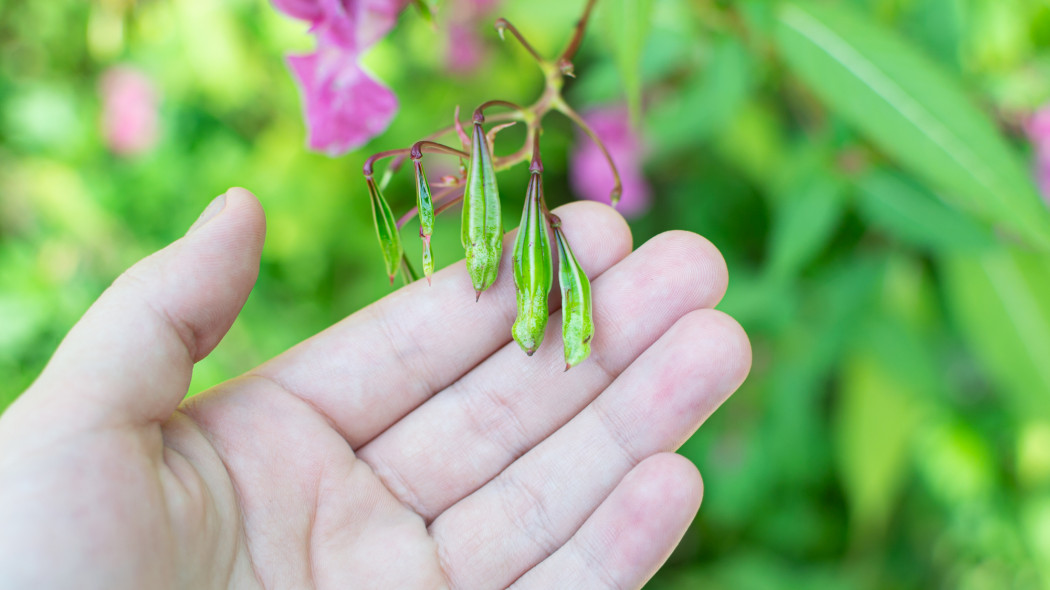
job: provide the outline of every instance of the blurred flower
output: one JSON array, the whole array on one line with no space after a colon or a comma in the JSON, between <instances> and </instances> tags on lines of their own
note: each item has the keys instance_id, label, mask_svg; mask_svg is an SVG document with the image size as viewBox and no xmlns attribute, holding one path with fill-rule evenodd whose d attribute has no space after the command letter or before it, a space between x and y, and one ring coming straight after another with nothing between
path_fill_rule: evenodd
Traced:
<instances>
[{"instance_id":1,"label":"blurred flower","mask_svg":"<svg viewBox=\"0 0 1050 590\"><path fill-rule=\"evenodd\" d=\"M102 74L99 86L102 103L101 125L105 144L114 153L127 156L143 153L149 150L156 144L158 137L158 93L152 81L144 72L129 66L116 66L108 69Z\"/></svg>"},{"instance_id":2,"label":"blurred flower","mask_svg":"<svg viewBox=\"0 0 1050 590\"><path fill-rule=\"evenodd\" d=\"M484 50L484 43L478 32L483 22L498 5L500 0L452 0L447 4L448 22L445 60L447 68L455 73L468 74L472 72L480 65Z\"/></svg>"},{"instance_id":3,"label":"blurred flower","mask_svg":"<svg viewBox=\"0 0 1050 590\"><path fill-rule=\"evenodd\" d=\"M1046 105L1037 111L1030 117L1025 126L1026 131L1035 149L1036 158L1035 163L1035 172L1037 183L1045 200L1050 204L1050 105Z\"/></svg>"},{"instance_id":4,"label":"blurred flower","mask_svg":"<svg viewBox=\"0 0 1050 590\"><path fill-rule=\"evenodd\" d=\"M392 28L408 0L271 0L277 9L292 17L309 22L317 41L317 51L309 55L287 57L302 95L306 120L309 133L308 144L311 149L335 156L360 146L386 129L397 110L397 99L390 90L364 72L359 63L360 56Z\"/></svg>"},{"instance_id":5,"label":"blurred flower","mask_svg":"<svg viewBox=\"0 0 1050 590\"><path fill-rule=\"evenodd\" d=\"M625 217L635 217L645 212L650 207L651 189L642 172L644 146L640 138L632 128L626 107L612 107L589 111L582 116L605 145L617 167L623 186L622 194L617 208ZM580 131L570 162L570 181L576 194L590 200L608 202L610 192L614 185L614 177L606 159L595 142Z\"/></svg>"},{"instance_id":6,"label":"blurred flower","mask_svg":"<svg viewBox=\"0 0 1050 590\"><path fill-rule=\"evenodd\" d=\"M480 65L484 46L473 25L456 22L452 22L448 28L448 38L445 58L448 69L455 73L468 74L474 70Z\"/></svg>"},{"instance_id":7,"label":"blurred flower","mask_svg":"<svg viewBox=\"0 0 1050 590\"><path fill-rule=\"evenodd\" d=\"M366 74L359 66L356 55L336 48L321 48L316 53L304 56L288 56L288 62L301 90L309 135L308 144L311 149L336 156L363 144L386 129L398 108L397 99L390 90Z\"/></svg>"}]
</instances>

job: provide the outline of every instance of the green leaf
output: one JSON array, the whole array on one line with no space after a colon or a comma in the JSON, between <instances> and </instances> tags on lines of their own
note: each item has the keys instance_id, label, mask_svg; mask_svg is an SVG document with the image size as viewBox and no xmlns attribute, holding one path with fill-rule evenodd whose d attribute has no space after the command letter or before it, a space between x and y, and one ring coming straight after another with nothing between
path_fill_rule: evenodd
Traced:
<instances>
[{"instance_id":1,"label":"green leaf","mask_svg":"<svg viewBox=\"0 0 1050 590\"><path fill-rule=\"evenodd\" d=\"M1050 257L1014 248L1000 247L978 256L960 254L942 257L940 261L950 306L971 348L1004 394L1008 396L1019 416L1050 418L1050 288Z\"/></svg>"},{"instance_id":2,"label":"green leaf","mask_svg":"<svg viewBox=\"0 0 1050 590\"><path fill-rule=\"evenodd\" d=\"M636 122L640 120L642 79L641 68L643 50L651 19L652 0L608 0L603 6L607 36L623 81L628 105L632 121Z\"/></svg>"},{"instance_id":3,"label":"green leaf","mask_svg":"<svg viewBox=\"0 0 1050 590\"><path fill-rule=\"evenodd\" d=\"M778 279L794 276L821 251L830 239L843 210L842 188L839 182L829 176L812 176L786 190L777 204L777 209L769 246L767 273Z\"/></svg>"},{"instance_id":4,"label":"green leaf","mask_svg":"<svg viewBox=\"0 0 1050 590\"><path fill-rule=\"evenodd\" d=\"M858 180L859 197L858 204L861 216L873 225L906 243L934 251L961 250L977 250L990 247L995 243L995 237L988 226L975 219L947 206L924 187L899 174L884 170L874 170Z\"/></svg>"},{"instance_id":5,"label":"green leaf","mask_svg":"<svg viewBox=\"0 0 1050 590\"><path fill-rule=\"evenodd\" d=\"M837 443L836 448L839 472L852 518L851 529L859 537L881 534L885 529L892 509L897 501L908 463L909 449L921 415L921 408L916 400L921 397L912 383L902 378L894 369L881 363L872 354L858 354L847 361L840 377L839 397L834 419Z\"/></svg>"},{"instance_id":6,"label":"green leaf","mask_svg":"<svg viewBox=\"0 0 1050 590\"><path fill-rule=\"evenodd\" d=\"M704 142L729 125L751 92L754 80L754 66L745 49L738 40L728 37L718 41L711 49L711 54L703 68L697 68L694 74L684 82L681 92L669 93L663 100L646 111L646 127L656 140L653 147L660 154L671 154L688 147Z\"/></svg>"},{"instance_id":7,"label":"green leaf","mask_svg":"<svg viewBox=\"0 0 1050 590\"><path fill-rule=\"evenodd\" d=\"M784 2L778 15L777 44L788 64L835 112L847 120L901 165L938 189L952 204L1043 248L1050 246L1050 217L1036 192L1027 171L988 118L970 102L955 79L894 34L843 7L801 0Z\"/></svg>"}]
</instances>

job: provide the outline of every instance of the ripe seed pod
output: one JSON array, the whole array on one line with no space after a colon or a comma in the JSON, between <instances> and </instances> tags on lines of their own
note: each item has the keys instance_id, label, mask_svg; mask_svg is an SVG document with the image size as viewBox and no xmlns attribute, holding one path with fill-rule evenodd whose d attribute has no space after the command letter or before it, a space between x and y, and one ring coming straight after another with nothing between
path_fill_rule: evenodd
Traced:
<instances>
[{"instance_id":1,"label":"ripe seed pod","mask_svg":"<svg viewBox=\"0 0 1050 590\"><path fill-rule=\"evenodd\" d=\"M513 264L514 280L517 291L517 318L512 328L512 336L530 357L542 342L548 318L548 296L553 283L553 268L545 215L542 207L543 195L541 172L543 168L534 160L523 211L514 247Z\"/></svg>"},{"instance_id":2,"label":"ripe seed pod","mask_svg":"<svg viewBox=\"0 0 1050 590\"><path fill-rule=\"evenodd\" d=\"M560 226L560 221L555 217L551 221L557 245L559 261L559 281L562 295L563 337L566 371L586 359L590 353L590 345L594 332L592 313L592 305L589 280L575 258Z\"/></svg>"},{"instance_id":3,"label":"ripe seed pod","mask_svg":"<svg viewBox=\"0 0 1050 590\"><path fill-rule=\"evenodd\" d=\"M422 262L423 272L429 284L434 267L430 241L433 230L434 214L431 191L421 159L413 158L416 182L417 202L417 208L420 225L420 234L423 244Z\"/></svg>"},{"instance_id":4,"label":"ripe seed pod","mask_svg":"<svg viewBox=\"0 0 1050 590\"><path fill-rule=\"evenodd\" d=\"M482 127L483 117L476 116L473 129L471 155L463 203L461 241L466 253L466 265L477 295L491 286L496 278L502 252L502 226L499 196L493 159Z\"/></svg>"},{"instance_id":5,"label":"ripe seed pod","mask_svg":"<svg viewBox=\"0 0 1050 590\"><path fill-rule=\"evenodd\" d=\"M403 252L396 221L388 204L382 195L372 176L366 176L376 234L379 241L387 271L392 285L399 268Z\"/></svg>"}]
</instances>

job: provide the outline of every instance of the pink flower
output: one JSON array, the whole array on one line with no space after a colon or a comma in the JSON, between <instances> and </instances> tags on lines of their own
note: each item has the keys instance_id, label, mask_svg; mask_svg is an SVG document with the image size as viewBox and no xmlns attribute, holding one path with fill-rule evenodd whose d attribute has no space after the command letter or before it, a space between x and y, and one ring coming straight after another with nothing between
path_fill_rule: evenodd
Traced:
<instances>
[{"instance_id":1,"label":"pink flower","mask_svg":"<svg viewBox=\"0 0 1050 590\"><path fill-rule=\"evenodd\" d=\"M605 145L617 167L623 186L622 194L617 208L625 217L635 217L645 212L650 207L651 189L642 172L643 146L642 141L631 127L627 110L623 106L593 110L584 114L584 118ZM597 144L581 131L577 138L577 143L570 160L570 178L573 189L578 195L590 200L607 202L615 181L606 159Z\"/></svg>"},{"instance_id":2,"label":"pink flower","mask_svg":"<svg viewBox=\"0 0 1050 590\"><path fill-rule=\"evenodd\" d=\"M101 123L104 141L109 149L116 154L127 156L148 152L156 143L158 138L158 94L150 78L144 73L130 66L115 66L105 71L101 78L99 88L102 101Z\"/></svg>"},{"instance_id":3,"label":"pink flower","mask_svg":"<svg viewBox=\"0 0 1050 590\"><path fill-rule=\"evenodd\" d=\"M484 51L483 41L478 35L472 25L457 22L449 23L446 53L445 59L447 67L456 74L468 74L474 71L481 63Z\"/></svg>"},{"instance_id":4,"label":"pink flower","mask_svg":"<svg viewBox=\"0 0 1050 590\"><path fill-rule=\"evenodd\" d=\"M1037 183L1044 199L1050 204L1050 104L1038 109L1026 122L1025 129L1035 149L1035 174Z\"/></svg>"},{"instance_id":5,"label":"pink flower","mask_svg":"<svg viewBox=\"0 0 1050 590\"><path fill-rule=\"evenodd\" d=\"M484 50L484 42L479 33L482 24L499 4L500 0L451 0L447 5L448 22L445 57L446 65L453 73L468 74L474 71L481 63Z\"/></svg>"},{"instance_id":6,"label":"pink flower","mask_svg":"<svg viewBox=\"0 0 1050 590\"><path fill-rule=\"evenodd\" d=\"M397 99L390 90L364 72L359 63L360 56L392 28L408 0L272 0L275 7L289 16L309 22L317 40L317 51L311 55L287 57L303 99L306 122L309 131L308 144L311 149L335 156L360 146L386 129L398 108Z\"/></svg>"},{"instance_id":7,"label":"pink flower","mask_svg":"<svg viewBox=\"0 0 1050 590\"><path fill-rule=\"evenodd\" d=\"M363 144L386 129L398 108L397 99L391 91L365 73L359 66L355 55L338 49L321 49L314 54L303 56L288 56L288 62L299 84L303 96L307 126L310 130L308 144L311 149L336 156Z\"/></svg>"}]
</instances>

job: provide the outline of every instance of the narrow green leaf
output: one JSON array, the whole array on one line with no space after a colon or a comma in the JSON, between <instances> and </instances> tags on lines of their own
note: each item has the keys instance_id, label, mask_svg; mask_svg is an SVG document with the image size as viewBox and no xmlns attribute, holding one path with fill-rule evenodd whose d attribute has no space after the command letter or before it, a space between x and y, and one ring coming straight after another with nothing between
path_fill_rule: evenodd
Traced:
<instances>
[{"instance_id":1,"label":"narrow green leaf","mask_svg":"<svg viewBox=\"0 0 1050 590\"><path fill-rule=\"evenodd\" d=\"M374 224L383 256L386 269L392 283L400 268L403 251L395 218L389 206L372 177L368 176L366 180L369 192Z\"/></svg>"},{"instance_id":2,"label":"narrow green leaf","mask_svg":"<svg viewBox=\"0 0 1050 590\"><path fill-rule=\"evenodd\" d=\"M842 186L835 180L826 176L813 176L785 191L778 203L769 248L767 272L773 277L783 278L795 275L820 252L830 239L843 210Z\"/></svg>"},{"instance_id":3,"label":"narrow green leaf","mask_svg":"<svg viewBox=\"0 0 1050 590\"><path fill-rule=\"evenodd\" d=\"M961 254L943 256L940 261L950 306L971 348L1000 389L1011 401L1019 416L1050 418L1050 290L1050 257L1014 248L999 247L979 255Z\"/></svg>"},{"instance_id":4,"label":"narrow green leaf","mask_svg":"<svg viewBox=\"0 0 1050 590\"><path fill-rule=\"evenodd\" d=\"M850 510L852 522L850 528L857 538L882 534L887 526L891 510L897 501L908 463L910 445L921 415L920 398L912 383L900 377L893 367L882 366L872 354L858 354L847 360L840 378L839 396L834 419L838 468Z\"/></svg>"},{"instance_id":5,"label":"narrow green leaf","mask_svg":"<svg viewBox=\"0 0 1050 590\"><path fill-rule=\"evenodd\" d=\"M986 225L975 219L948 206L932 194L924 187L899 174L884 170L874 170L858 180L858 205L861 216L870 223L908 244L936 251L963 250L978 250L990 247L995 243L995 237Z\"/></svg>"},{"instance_id":6,"label":"narrow green leaf","mask_svg":"<svg viewBox=\"0 0 1050 590\"><path fill-rule=\"evenodd\" d=\"M639 121L641 108L642 80L641 70L642 54L651 18L652 0L608 0L603 5L607 36L623 81L629 110L633 122Z\"/></svg>"},{"instance_id":7,"label":"narrow green leaf","mask_svg":"<svg viewBox=\"0 0 1050 590\"><path fill-rule=\"evenodd\" d=\"M1037 194L1025 166L1011 150L988 117L972 104L955 79L903 40L843 6L796 0L783 3L778 14L777 43L788 64L829 106L904 167L932 185L949 202L1039 247L1050 247L1050 216Z\"/></svg>"}]
</instances>

